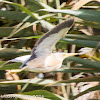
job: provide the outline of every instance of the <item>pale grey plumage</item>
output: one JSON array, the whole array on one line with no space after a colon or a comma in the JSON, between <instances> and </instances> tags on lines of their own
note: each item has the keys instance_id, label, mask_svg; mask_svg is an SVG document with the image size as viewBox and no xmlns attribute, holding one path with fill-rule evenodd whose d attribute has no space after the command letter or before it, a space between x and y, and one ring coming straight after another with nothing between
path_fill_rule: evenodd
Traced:
<instances>
[{"instance_id":1,"label":"pale grey plumage","mask_svg":"<svg viewBox=\"0 0 100 100\"><path fill-rule=\"evenodd\" d=\"M42 55L40 54L46 54L47 56L47 53L49 54L52 53L53 48L58 41L69 31L72 26L74 22L74 19L72 18L69 19L57 25L55 26L57 27L55 27L51 30L48 32L43 35L45 36L43 36L39 39L35 45L35 46L32 50L31 56L32 55L33 56L37 56L38 57ZM42 48L43 45L41 45L44 41L45 47L40 51L37 50L39 46L42 46L38 49ZM48 50L48 52L47 52L46 51L47 47L49 47ZM49 42L45 42L46 38ZM36 52L37 51L39 52Z\"/></svg>"},{"instance_id":2,"label":"pale grey plumage","mask_svg":"<svg viewBox=\"0 0 100 100\"><path fill-rule=\"evenodd\" d=\"M74 22L74 19L72 18L69 19L59 24L51 30L48 32L44 34L45 35L41 37L36 43L34 48L32 49L31 56L20 68L24 67L28 61L32 61L31 60L41 56L43 56L51 54L54 47L57 42L69 31L72 26Z\"/></svg>"},{"instance_id":3,"label":"pale grey plumage","mask_svg":"<svg viewBox=\"0 0 100 100\"><path fill-rule=\"evenodd\" d=\"M23 64L20 68L30 71L37 72L47 72L55 70L61 67L63 60L67 57L72 56L77 54L75 53L68 54L66 53L52 53L52 51L55 45L61 38L65 36L65 34L69 31L72 26L74 22L74 20L75 19L71 18L69 19L65 21L64 21L56 26L51 30L42 36L36 43L33 49L32 48L31 57L28 58Z\"/></svg>"}]
</instances>

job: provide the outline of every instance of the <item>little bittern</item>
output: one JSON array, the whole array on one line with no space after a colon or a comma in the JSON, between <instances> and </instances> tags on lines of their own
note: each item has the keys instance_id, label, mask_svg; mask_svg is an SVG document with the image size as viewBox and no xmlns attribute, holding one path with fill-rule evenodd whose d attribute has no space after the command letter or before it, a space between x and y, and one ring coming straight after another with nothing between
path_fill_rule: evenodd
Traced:
<instances>
[{"instance_id":1,"label":"little bittern","mask_svg":"<svg viewBox=\"0 0 100 100\"><path fill-rule=\"evenodd\" d=\"M48 72L53 71L61 67L63 60L67 57L77 55L77 53L69 53L59 52L53 53L52 51L55 45L61 38L65 36L65 35L70 29L73 26L74 20L75 19L71 18L69 19L64 21L56 26L39 39L32 50L31 55L24 56L15 58L15 59L9 61L21 61L23 63L21 67L20 65L21 70L24 70L34 72Z\"/></svg>"}]
</instances>

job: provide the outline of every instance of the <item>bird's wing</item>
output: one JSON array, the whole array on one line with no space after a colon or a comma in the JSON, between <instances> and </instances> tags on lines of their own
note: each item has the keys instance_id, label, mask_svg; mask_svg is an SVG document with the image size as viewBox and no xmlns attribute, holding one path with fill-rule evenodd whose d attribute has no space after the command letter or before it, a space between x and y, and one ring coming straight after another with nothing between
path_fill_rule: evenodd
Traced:
<instances>
[{"instance_id":1,"label":"bird's wing","mask_svg":"<svg viewBox=\"0 0 100 100\"><path fill-rule=\"evenodd\" d=\"M51 52L52 54L52 51L56 43L69 31L72 26L74 22L74 19L72 18L69 19L59 24L52 29L43 36L41 36L43 37L39 39L35 45L35 46L32 50L31 56L32 54L31 58L32 60L32 56L34 59L36 56L36 58L40 56L49 55Z\"/></svg>"},{"instance_id":2,"label":"bird's wing","mask_svg":"<svg viewBox=\"0 0 100 100\"><path fill-rule=\"evenodd\" d=\"M23 63L30 58L31 55L26 55L24 56L17 57L15 58L8 61L10 62L22 62Z\"/></svg>"}]
</instances>

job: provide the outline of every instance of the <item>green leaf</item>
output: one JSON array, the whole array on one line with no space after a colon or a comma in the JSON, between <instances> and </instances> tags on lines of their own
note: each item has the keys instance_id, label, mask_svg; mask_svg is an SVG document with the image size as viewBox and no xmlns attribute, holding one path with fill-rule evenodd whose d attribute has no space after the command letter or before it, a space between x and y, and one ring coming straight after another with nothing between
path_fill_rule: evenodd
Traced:
<instances>
[{"instance_id":1,"label":"green leaf","mask_svg":"<svg viewBox=\"0 0 100 100\"><path fill-rule=\"evenodd\" d=\"M59 85L59 83L63 85L68 85L68 83L73 83L86 82L93 82L98 81L99 83L100 79L100 76L96 76L94 77L87 77L83 78L71 79L59 81L57 81L53 83L48 84L47 86L57 86L58 83Z\"/></svg>"},{"instance_id":2,"label":"green leaf","mask_svg":"<svg viewBox=\"0 0 100 100\"><path fill-rule=\"evenodd\" d=\"M9 84L5 84L7 85L0 85L0 93L3 94L14 93L18 93L18 89L16 84L11 84L13 85ZM51 90L51 88L49 87L44 87L43 85L39 85L33 84L29 83L31 84L27 84L29 85L25 88L24 92L33 91L33 89L36 90L44 89L43 90L45 89L46 90ZM21 87L24 87L25 85L26 84L21 84Z\"/></svg>"},{"instance_id":3,"label":"green leaf","mask_svg":"<svg viewBox=\"0 0 100 100\"><path fill-rule=\"evenodd\" d=\"M26 13L22 13L17 11L1 11L0 9L0 17L4 17L9 19L12 20L22 21L24 18L28 16ZM31 17L26 21L33 22L37 20L38 19Z\"/></svg>"},{"instance_id":4,"label":"green leaf","mask_svg":"<svg viewBox=\"0 0 100 100\"><path fill-rule=\"evenodd\" d=\"M9 35L10 35L11 31L15 28L11 27L10 28L8 27L2 27L4 28L0 27L0 38L5 37Z\"/></svg>"},{"instance_id":5,"label":"green leaf","mask_svg":"<svg viewBox=\"0 0 100 100\"><path fill-rule=\"evenodd\" d=\"M82 20L84 21L79 21L78 23L77 21L75 22L85 26L91 26L89 27L100 29L100 23L92 22L93 21L88 21Z\"/></svg>"},{"instance_id":6,"label":"green leaf","mask_svg":"<svg viewBox=\"0 0 100 100\"><path fill-rule=\"evenodd\" d=\"M63 13L72 15L80 18L86 20L94 22L100 23L100 11L92 10L72 10L68 9L64 10L60 10L54 9L55 10L47 9L42 9L42 11L47 11L57 13Z\"/></svg>"},{"instance_id":7,"label":"green leaf","mask_svg":"<svg viewBox=\"0 0 100 100\"><path fill-rule=\"evenodd\" d=\"M38 36L34 36L22 37L16 38L4 39L5 40L14 40L18 39L21 40L22 38L22 40L26 39L24 40L29 39L35 39L33 38L38 39L42 36L39 35Z\"/></svg>"},{"instance_id":8,"label":"green leaf","mask_svg":"<svg viewBox=\"0 0 100 100\"><path fill-rule=\"evenodd\" d=\"M56 83L74 83L85 82L89 82L100 81L100 76L97 76L93 77L87 77L83 78L73 79L66 80L55 82Z\"/></svg>"},{"instance_id":9,"label":"green leaf","mask_svg":"<svg viewBox=\"0 0 100 100\"><path fill-rule=\"evenodd\" d=\"M84 40L72 39L66 38L62 38L61 40L66 43L66 42L70 44L74 44L78 46L84 47L88 47L95 48L97 47L99 50L100 48L99 44L98 46L99 42L100 41L98 41Z\"/></svg>"},{"instance_id":10,"label":"green leaf","mask_svg":"<svg viewBox=\"0 0 100 100\"><path fill-rule=\"evenodd\" d=\"M16 57L19 56L27 54L30 54L30 51L28 50L21 49L7 48L0 48L0 59L11 59Z\"/></svg>"},{"instance_id":11,"label":"green leaf","mask_svg":"<svg viewBox=\"0 0 100 100\"><path fill-rule=\"evenodd\" d=\"M57 72L68 73L74 73L85 72L89 73L100 72L99 70L92 70L87 68L81 69L82 68L78 69L80 68L74 68L74 67L70 69L65 68L63 69L57 69L59 70L53 72Z\"/></svg>"},{"instance_id":12,"label":"green leaf","mask_svg":"<svg viewBox=\"0 0 100 100\"><path fill-rule=\"evenodd\" d=\"M42 8L47 9L55 9L53 8L48 5L37 0L30 0L29 2L33 5L37 7L33 7L33 9L39 10L40 9L44 9ZM30 2L30 1L31 1L32 2ZM39 9L36 9L37 8Z\"/></svg>"},{"instance_id":13,"label":"green leaf","mask_svg":"<svg viewBox=\"0 0 100 100\"><path fill-rule=\"evenodd\" d=\"M81 65L79 66L73 66L72 68L78 69L82 69L86 70L84 69L92 71L93 70L95 72L100 72L97 67L97 69L95 68L90 67L92 68L89 67L91 66L82 65L84 66Z\"/></svg>"},{"instance_id":14,"label":"green leaf","mask_svg":"<svg viewBox=\"0 0 100 100\"><path fill-rule=\"evenodd\" d=\"M20 4L7 1L0 1L3 2L14 5L19 9L23 11L34 18L35 20L36 18L31 11L26 8Z\"/></svg>"},{"instance_id":15,"label":"green leaf","mask_svg":"<svg viewBox=\"0 0 100 100\"><path fill-rule=\"evenodd\" d=\"M15 28L11 27L0 27L0 38L9 36L11 33ZM24 37L33 36L33 33L30 31L32 30L31 28L29 32L29 28L25 29L24 29L19 32L16 34L15 33L13 37ZM4 38L4 40L5 40L5 39Z\"/></svg>"},{"instance_id":16,"label":"green leaf","mask_svg":"<svg viewBox=\"0 0 100 100\"><path fill-rule=\"evenodd\" d=\"M67 38L71 39L69 38L73 39L86 40L87 40L100 41L100 35L91 35L93 36L86 35L80 34L82 35L78 34L68 34L67 33L66 38Z\"/></svg>"},{"instance_id":17,"label":"green leaf","mask_svg":"<svg viewBox=\"0 0 100 100\"><path fill-rule=\"evenodd\" d=\"M34 90L36 91L27 92L22 94L29 95L40 95L44 97L45 98L47 98L53 100L62 100L55 95L55 94L45 90Z\"/></svg>"},{"instance_id":18,"label":"green leaf","mask_svg":"<svg viewBox=\"0 0 100 100\"><path fill-rule=\"evenodd\" d=\"M15 93L17 92L17 86L15 85L0 85L0 94Z\"/></svg>"},{"instance_id":19,"label":"green leaf","mask_svg":"<svg viewBox=\"0 0 100 100\"><path fill-rule=\"evenodd\" d=\"M4 95L4 96L8 97L21 98L19 99L18 100L22 99L21 100L23 99L26 100L63 100L61 99L53 93L50 92L45 90L35 90L33 91L27 92L20 94L8 94ZM3 98L3 94L2 97ZM46 99L46 98L47 98L48 99Z\"/></svg>"},{"instance_id":20,"label":"green leaf","mask_svg":"<svg viewBox=\"0 0 100 100\"><path fill-rule=\"evenodd\" d=\"M23 13L15 11L0 11L0 17L4 17L10 19L10 20L14 20L21 21L28 16L26 13ZM28 20L27 18L27 22L33 22L37 20L40 20L40 22L45 29L47 26L48 31L49 29L48 27L50 26L50 30L52 28L55 26L50 23L44 20L41 21L40 19L45 19L49 17L51 17L55 14L48 14L43 16L39 16L36 18L32 18L31 16ZM23 33L25 33L24 31ZM17 16L16 17L16 15L17 15ZM5 28L6 28L6 27L5 26ZM0 28L0 30L1 30L1 29ZM25 30L26 30L26 29L25 28ZM5 31L6 31L6 30L5 29ZM8 33L8 32L7 31L7 33ZM1 34L0 33L0 35L1 35ZM3 35L3 34L2 33L2 35Z\"/></svg>"},{"instance_id":21,"label":"green leaf","mask_svg":"<svg viewBox=\"0 0 100 100\"><path fill-rule=\"evenodd\" d=\"M8 64L4 65L5 63L5 62L0 62L0 70L5 70L18 69L22 64L23 63L18 63L20 62L16 63ZM3 66L2 67L2 65L3 65Z\"/></svg>"},{"instance_id":22,"label":"green leaf","mask_svg":"<svg viewBox=\"0 0 100 100\"><path fill-rule=\"evenodd\" d=\"M75 98L79 98L78 97L90 92L98 90L100 90L100 85L99 85L89 88L86 90L73 97L71 100L75 100Z\"/></svg>"},{"instance_id":23,"label":"green leaf","mask_svg":"<svg viewBox=\"0 0 100 100\"><path fill-rule=\"evenodd\" d=\"M88 68L93 68L98 70L99 68L100 70L100 62L98 61L93 61L87 60L77 57L70 57L66 58L66 60L73 61L77 63L82 64L86 66L88 66Z\"/></svg>"},{"instance_id":24,"label":"green leaf","mask_svg":"<svg viewBox=\"0 0 100 100\"><path fill-rule=\"evenodd\" d=\"M44 7L43 7L39 4L37 0L26 0L27 7L30 9L32 10L30 11L36 11L40 9L44 9ZM41 15L41 12L40 13Z\"/></svg>"}]
</instances>

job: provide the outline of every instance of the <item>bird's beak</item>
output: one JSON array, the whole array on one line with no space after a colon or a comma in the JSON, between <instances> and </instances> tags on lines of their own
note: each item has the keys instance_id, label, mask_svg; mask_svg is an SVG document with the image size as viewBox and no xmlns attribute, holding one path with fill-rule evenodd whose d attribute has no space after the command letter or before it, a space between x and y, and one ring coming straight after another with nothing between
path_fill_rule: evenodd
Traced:
<instances>
[{"instance_id":1,"label":"bird's beak","mask_svg":"<svg viewBox=\"0 0 100 100\"><path fill-rule=\"evenodd\" d=\"M66 52L65 57L76 56L74 55L79 55L79 53L67 53Z\"/></svg>"}]
</instances>

